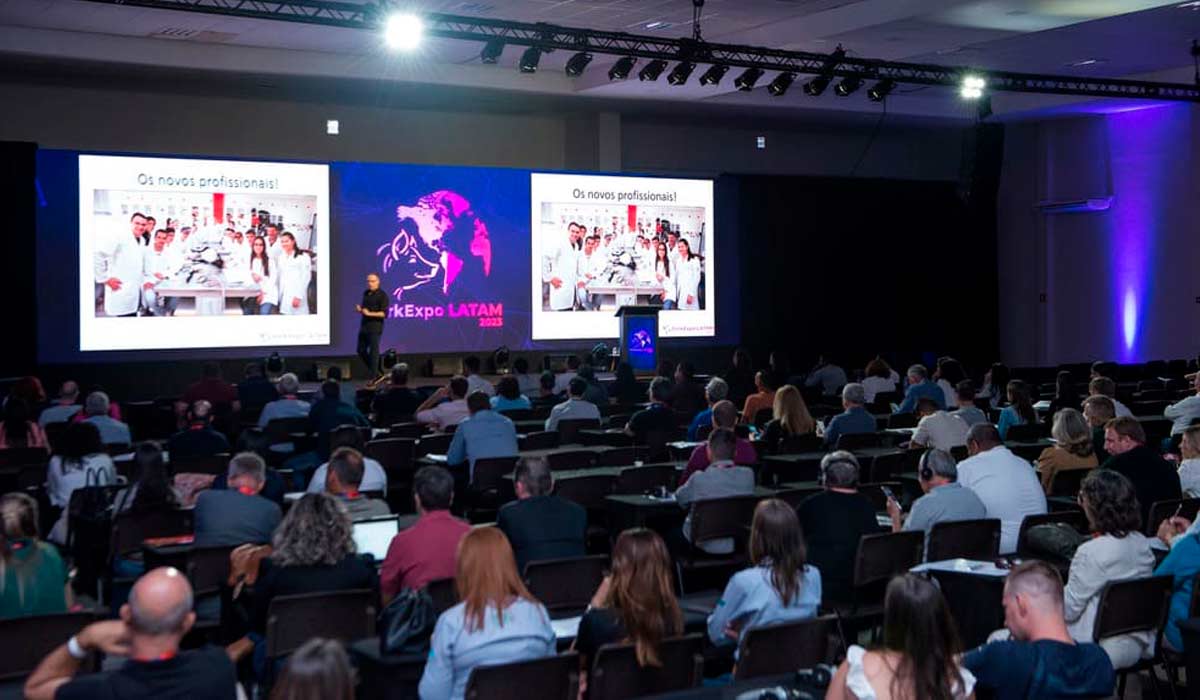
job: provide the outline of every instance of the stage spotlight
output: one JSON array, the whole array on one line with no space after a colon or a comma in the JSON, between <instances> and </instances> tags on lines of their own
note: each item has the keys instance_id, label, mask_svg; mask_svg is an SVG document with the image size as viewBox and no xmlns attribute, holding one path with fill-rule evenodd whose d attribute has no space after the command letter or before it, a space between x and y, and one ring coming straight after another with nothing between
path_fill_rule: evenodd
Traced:
<instances>
[{"instance_id":1,"label":"stage spotlight","mask_svg":"<svg viewBox=\"0 0 1200 700\"><path fill-rule=\"evenodd\" d=\"M395 13L388 17L384 30L384 37L387 44L390 48L403 51L411 51L420 45L424 29L422 20L414 14Z\"/></svg>"},{"instance_id":2,"label":"stage spotlight","mask_svg":"<svg viewBox=\"0 0 1200 700\"><path fill-rule=\"evenodd\" d=\"M638 73L639 80L644 81L656 81L667 66L666 60L656 59L645 65Z\"/></svg>"},{"instance_id":3,"label":"stage spotlight","mask_svg":"<svg viewBox=\"0 0 1200 700\"><path fill-rule=\"evenodd\" d=\"M728 66L714 64L707 70L703 73L699 80L701 85L718 85L729 69Z\"/></svg>"},{"instance_id":4,"label":"stage spotlight","mask_svg":"<svg viewBox=\"0 0 1200 700\"><path fill-rule=\"evenodd\" d=\"M830 82L830 78L821 74L803 85L803 90L805 94L813 97L820 96L827 88Z\"/></svg>"},{"instance_id":5,"label":"stage spotlight","mask_svg":"<svg viewBox=\"0 0 1200 700\"><path fill-rule=\"evenodd\" d=\"M519 62L519 70L523 73L536 73L542 52L539 47L530 47L523 52Z\"/></svg>"},{"instance_id":6,"label":"stage spotlight","mask_svg":"<svg viewBox=\"0 0 1200 700\"><path fill-rule=\"evenodd\" d=\"M573 55L568 61L565 68L566 74L570 77L577 77L581 75L593 58L592 54L584 52L580 52Z\"/></svg>"},{"instance_id":7,"label":"stage spotlight","mask_svg":"<svg viewBox=\"0 0 1200 700\"><path fill-rule=\"evenodd\" d=\"M769 84L767 88L768 92L773 96L778 97L784 95L793 83L795 78L795 73L785 72L777 75Z\"/></svg>"},{"instance_id":8,"label":"stage spotlight","mask_svg":"<svg viewBox=\"0 0 1200 700\"><path fill-rule=\"evenodd\" d=\"M689 61L680 61L672 70L668 75L667 80L669 84L676 86L685 84L697 65Z\"/></svg>"},{"instance_id":9,"label":"stage spotlight","mask_svg":"<svg viewBox=\"0 0 1200 700\"><path fill-rule=\"evenodd\" d=\"M968 75L963 78L962 85L960 92L961 97L965 99L978 99L982 97L986 82L982 77L972 75Z\"/></svg>"},{"instance_id":10,"label":"stage spotlight","mask_svg":"<svg viewBox=\"0 0 1200 700\"><path fill-rule=\"evenodd\" d=\"M881 102L895 89L896 83L890 79L885 79L880 81L866 91L869 100L875 102Z\"/></svg>"},{"instance_id":11,"label":"stage spotlight","mask_svg":"<svg viewBox=\"0 0 1200 700\"><path fill-rule=\"evenodd\" d=\"M497 63L504 49L505 45L503 41L496 39L488 41L481 50L480 57L482 63L493 65Z\"/></svg>"},{"instance_id":12,"label":"stage spotlight","mask_svg":"<svg viewBox=\"0 0 1200 700\"><path fill-rule=\"evenodd\" d=\"M847 77L842 79L834 88L836 94L841 97L846 97L857 91L861 86L863 82L860 78Z\"/></svg>"},{"instance_id":13,"label":"stage spotlight","mask_svg":"<svg viewBox=\"0 0 1200 700\"><path fill-rule=\"evenodd\" d=\"M626 79L637 61L637 58L632 56L624 56L617 60L607 73L610 80L622 80Z\"/></svg>"},{"instance_id":14,"label":"stage spotlight","mask_svg":"<svg viewBox=\"0 0 1200 700\"><path fill-rule=\"evenodd\" d=\"M752 90L757 82L765 72L761 69L755 68L748 68L734 80L734 84L737 89L743 91L748 91Z\"/></svg>"}]
</instances>

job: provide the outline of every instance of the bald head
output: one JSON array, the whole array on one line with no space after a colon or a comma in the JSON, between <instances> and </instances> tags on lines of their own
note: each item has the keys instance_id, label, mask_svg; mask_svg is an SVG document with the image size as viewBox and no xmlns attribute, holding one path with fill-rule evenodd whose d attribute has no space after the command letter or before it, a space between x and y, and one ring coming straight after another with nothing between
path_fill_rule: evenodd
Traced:
<instances>
[{"instance_id":1,"label":"bald head","mask_svg":"<svg viewBox=\"0 0 1200 700\"><path fill-rule=\"evenodd\" d=\"M193 611L193 592L190 584L184 575L174 567L161 567L144 574L133 586L126 605L121 609L122 617L135 634L154 637L163 636L183 636L193 624L195 617Z\"/></svg>"},{"instance_id":2,"label":"bald head","mask_svg":"<svg viewBox=\"0 0 1200 700\"><path fill-rule=\"evenodd\" d=\"M79 386L75 381L67 380L60 386L59 398L66 402L73 403L77 400L79 393Z\"/></svg>"},{"instance_id":3,"label":"bald head","mask_svg":"<svg viewBox=\"0 0 1200 700\"><path fill-rule=\"evenodd\" d=\"M721 400L714 404L712 408L712 421L715 429L733 429L737 422L738 411L734 404L728 400Z\"/></svg>"},{"instance_id":4,"label":"bald head","mask_svg":"<svg viewBox=\"0 0 1200 700\"><path fill-rule=\"evenodd\" d=\"M192 404L191 413L193 421L207 421L212 412L212 407L211 403L205 400L198 400Z\"/></svg>"}]
</instances>

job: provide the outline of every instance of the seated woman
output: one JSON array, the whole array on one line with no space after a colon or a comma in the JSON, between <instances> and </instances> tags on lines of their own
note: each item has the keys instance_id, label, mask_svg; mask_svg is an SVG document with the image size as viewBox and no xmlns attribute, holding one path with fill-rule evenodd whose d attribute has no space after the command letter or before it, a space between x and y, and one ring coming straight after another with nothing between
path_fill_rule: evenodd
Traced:
<instances>
[{"instance_id":1,"label":"seated woman","mask_svg":"<svg viewBox=\"0 0 1200 700\"><path fill-rule=\"evenodd\" d=\"M66 568L55 547L38 540L38 508L35 500L25 493L9 493L0 498L0 618L65 613L71 603Z\"/></svg>"},{"instance_id":2,"label":"seated woman","mask_svg":"<svg viewBox=\"0 0 1200 700\"><path fill-rule=\"evenodd\" d=\"M517 572L513 551L505 535L497 527L480 527L472 530L462 538L458 547L455 582L461 602L443 613L438 619L431 640L431 650L418 688L422 700L462 700L471 670L481 664L502 664L550 656L556 654L556 638L546 609L528 591Z\"/></svg>"},{"instance_id":3,"label":"seated woman","mask_svg":"<svg viewBox=\"0 0 1200 700\"><path fill-rule=\"evenodd\" d=\"M290 655L286 666L271 692L271 700L354 700L355 675L342 641L314 637Z\"/></svg>"},{"instance_id":4,"label":"seated woman","mask_svg":"<svg viewBox=\"0 0 1200 700\"><path fill-rule=\"evenodd\" d=\"M961 651L956 630L941 593L934 583L915 574L896 576L888 585L885 596L883 644L880 648L868 651L857 645L851 646L833 678L825 697L836 700L873 700L877 698L952 698L959 700L972 697L975 681L974 675L959 665L957 658Z\"/></svg>"},{"instance_id":5,"label":"seated woman","mask_svg":"<svg viewBox=\"0 0 1200 700\"><path fill-rule=\"evenodd\" d=\"M56 453L50 460L47 470L47 492L51 505L62 510L62 515L55 524L47 539L58 544L65 544L67 532L67 509L72 493L78 488L90 485L107 485L116 483L116 469L111 457L105 452L98 429L93 423L73 423L66 430Z\"/></svg>"},{"instance_id":6,"label":"seated woman","mask_svg":"<svg viewBox=\"0 0 1200 700\"><path fill-rule=\"evenodd\" d=\"M805 564L805 548L798 518L793 508L777 498L759 502L755 510L750 533L749 552L752 567L737 573L730 579L720 600L708 619L708 635L714 645L740 643L749 629L761 626L815 617L821 601L821 576L816 568Z\"/></svg>"},{"instance_id":7,"label":"seated woman","mask_svg":"<svg viewBox=\"0 0 1200 700\"><path fill-rule=\"evenodd\" d=\"M1054 415L1051 435L1057 444L1045 449L1036 460L1036 467L1040 474L1041 481L1046 494L1050 496L1055 475L1065 471L1094 468L1099 465L1094 450L1092 431L1082 414L1074 408L1064 408Z\"/></svg>"},{"instance_id":8,"label":"seated woman","mask_svg":"<svg viewBox=\"0 0 1200 700\"><path fill-rule=\"evenodd\" d=\"M775 453L785 437L814 434L816 423L798 389L791 385L785 385L775 393L772 409L773 417L765 426L763 439L769 453Z\"/></svg>"},{"instance_id":9,"label":"seated woman","mask_svg":"<svg viewBox=\"0 0 1200 700\"><path fill-rule=\"evenodd\" d=\"M897 391L899 376L882 357L877 356L864 368L864 378L861 382L865 391L865 400L867 404L875 403L876 395L880 393L891 393Z\"/></svg>"},{"instance_id":10,"label":"seated woman","mask_svg":"<svg viewBox=\"0 0 1200 700\"><path fill-rule=\"evenodd\" d=\"M1200 572L1200 533L1191 531L1187 527L1172 523L1170 518L1160 526L1158 537L1172 549L1153 573L1157 576L1173 576L1173 589L1167 626L1164 631L1164 639L1167 646L1176 651L1182 652L1184 648L1179 622L1190 617L1190 604L1194 579Z\"/></svg>"},{"instance_id":11,"label":"seated woman","mask_svg":"<svg viewBox=\"0 0 1200 700\"><path fill-rule=\"evenodd\" d=\"M23 399L10 396L4 406L4 416L3 421L0 425L0 450L12 448L47 448L48 444L46 436L43 430L34 419L28 403Z\"/></svg>"},{"instance_id":12,"label":"seated woman","mask_svg":"<svg viewBox=\"0 0 1200 700\"><path fill-rule=\"evenodd\" d=\"M1064 592L1064 615L1071 637L1078 642L1091 642L1101 592L1106 583L1113 580L1150 576L1154 569L1155 559L1148 539L1141 534L1141 510L1133 486L1126 477L1112 470L1101 469L1093 472L1081 484L1079 501L1089 522L1092 537L1079 546L1071 562L1069 576ZM1116 636L1101 640L1100 644L1109 656L1114 668L1119 670L1151 655L1153 650L1153 633L1144 632Z\"/></svg>"},{"instance_id":13,"label":"seated woman","mask_svg":"<svg viewBox=\"0 0 1200 700\"><path fill-rule=\"evenodd\" d=\"M621 532L613 547L611 573L604 579L594 595L589 609L581 619L574 646L579 653L582 668L581 685L585 687L587 674L601 645L616 643L630 643L635 645L638 664L642 667L658 667L662 665L659 656L659 644L663 639L681 634L683 629L682 614L673 590L670 555L661 537L650 529L636 528Z\"/></svg>"},{"instance_id":14,"label":"seated woman","mask_svg":"<svg viewBox=\"0 0 1200 700\"><path fill-rule=\"evenodd\" d=\"M521 394L519 382L515 376L508 375L501 378L497 384L497 394L489 399L493 410L500 411L519 409L530 409L532 405L528 397Z\"/></svg>"},{"instance_id":15,"label":"seated woman","mask_svg":"<svg viewBox=\"0 0 1200 700\"><path fill-rule=\"evenodd\" d=\"M1009 405L1001 410L997 427L1001 440L1007 439L1008 428L1018 425L1033 425L1037 423L1036 412L1033 408L1029 385L1020 380L1011 380L1007 386L1007 394Z\"/></svg>"},{"instance_id":16,"label":"seated woman","mask_svg":"<svg viewBox=\"0 0 1200 700\"><path fill-rule=\"evenodd\" d=\"M646 390L644 386L640 385L637 381L631 364L623 361L618 364L615 375L615 381L610 390L610 395L619 404L636 404L644 400Z\"/></svg>"},{"instance_id":17,"label":"seated woman","mask_svg":"<svg viewBox=\"0 0 1200 700\"><path fill-rule=\"evenodd\" d=\"M1073 381L1070 371L1063 370L1058 372L1056 376L1056 385L1055 396L1050 402L1047 412L1050 421L1057 416L1058 412L1066 408L1079 408L1084 397L1080 394Z\"/></svg>"},{"instance_id":18,"label":"seated woman","mask_svg":"<svg viewBox=\"0 0 1200 700\"><path fill-rule=\"evenodd\" d=\"M142 516L151 516L162 511L170 511L180 507L182 500L172 485L169 470L164 461L162 451L155 443L146 442L136 445L133 463L132 483L117 493L114 499L114 508L117 513L132 513L137 520ZM144 565L140 558L140 545L137 553L114 552L113 571L116 576L136 578L144 573Z\"/></svg>"}]
</instances>

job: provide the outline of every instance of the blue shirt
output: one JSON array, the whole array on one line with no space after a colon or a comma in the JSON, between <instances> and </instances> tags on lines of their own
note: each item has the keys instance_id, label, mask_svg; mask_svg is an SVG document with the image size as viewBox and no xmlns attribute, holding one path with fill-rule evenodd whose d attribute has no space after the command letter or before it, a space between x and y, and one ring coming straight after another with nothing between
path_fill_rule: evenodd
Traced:
<instances>
[{"instance_id":1,"label":"blue shirt","mask_svg":"<svg viewBox=\"0 0 1200 700\"><path fill-rule=\"evenodd\" d=\"M1013 426L1024 425L1025 421L1013 406L1009 406L1002 409L1000 413L997 428L1001 440L1006 440L1008 429Z\"/></svg>"},{"instance_id":2,"label":"blue shirt","mask_svg":"<svg viewBox=\"0 0 1200 700\"><path fill-rule=\"evenodd\" d=\"M281 418L307 417L312 407L309 402L292 397L293 398L282 398L265 405L259 417L258 427L265 429L269 422L274 419Z\"/></svg>"},{"instance_id":3,"label":"blue shirt","mask_svg":"<svg viewBox=\"0 0 1200 700\"><path fill-rule=\"evenodd\" d=\"M708 635L714 645L728 644L732 642L725 634L725 629L732 624L739 631L739 643L749 629L774 624L812 618L816 616L822 597L821 577L818 568L807 564L798 578L799 589L787 606L771 582L771 569L767 564L743 570L735 574L729 581L722 596L708 619Z\"/></svg>"},{"instance_id":4,"label":"blue shirt","mask_svg":"<svg viewBox=\"0 0 1200 700\"><path fill-rule=\"evenodd\" d=\"M712 424L712 416L713 412L711 406L701 411L694 417L689 426L687 433L687 441L696 441L699 429L703 426Z\"/></svg>"},{"instance_id":5,"label":"blue shirt","mask_svg":"<svg viewBox=\"0 0 1200 700\"><path fill-rule=\"evenodd\" d=\"M877 429L877 420L864 407L856 406L832 418L826 431L824 438L827 446L836 446L838 438L842 435L849 434L876 433Z\"/></svg>"},{"instance_id":6,"label":"blue shirt","mask_svg":"<svg viewBox=\"0 0 1200 700\"><path fill-rule=\"evenodd\" d=\"M512 421L506 417L490 410L480 410L458 424L447 453L447 464L454 465L469 461L472 478L475 461L481 458L504 457L513 457L518 455L518 442L515 427Z\"/></svg>"},{"instance_id":7,"label":"blue shirt","mask_svg":"<svg viewBox=\"0 0 1200 700\"><path fill-rule=\"evenodd\" d=\"M894 414L915 412L916 405L919 399L926 398L933 400L940 409L945 409L945 396L941 387L927 379L919 384L911 384L906 391L904 399Z\"/></svg>"},{"instance_id":8,"label":"blue shirt","mask_svg":"<svg viewBox=\"0 0 1200 700\"><path fill-rule=\"evenodd\" d=\"M528 397L519 395L517 399L509 399L498 394L490 398L491 406L493 410L498 411L526 409L531 409L531 403Z\"/></svg>"},{"instance_id":9,"label":"blue shirt","mask_svg":"<svg viewBox=\"0 0 1200 700\"><path fill-rule=\"evenodd\" d=\"M100 434L101 442L106 445L113 444L131 444L131 434L128 425L105 415L96 415L88 418L83 422L95 424Z\"/></svg>"},{"instance_id":10,"label":"blue shirt","mask_svg":"<svg viewBox=\"0 0 1200 700\"><path fill-rule=\"evenodd\" d=\"M1115 673L1109 657L1101 647L1093 643L1072 644L1051 640L1038 640L1033 642L1011 641L999 641L986 644L963 656L962 665L976 677L976 688L990 689L997 700L1024 700L1031 698L1103 697L1114 693Z\"/></svg>"},{"instance_id":11,"label":"blue shirt","mask_svg":"<svg viewBox=\"0 0 1200 700\"><path fill-rule=\"evenodd\" d=\"M1183 650L1183 642L1178 623L1188 618L1193 578L1200 573L1200 536L1191 533L1181 536L1174 544L1171 550L1155 571L1155 575L1173 575L1173 591L1165 634L1168 644L1175 650Z\"/></svg>"},{"instance_id":12,"label":"blue shirt","mask_svg":"<svg viewBox=\"0 0 1200 700\"><path fill-rule=\"evenodd\" d=\"M446 611L438 618L431 640L431 648L419 685L419 695L422 700L462 700L468 679L474 667L484 664L497 665L551 656L556 654L556 639L547 610L539 603L519 598L501 612L494 607L486 608L483 628L467 630L464 603L460 603Z\"/></svg>"}]
</instances>

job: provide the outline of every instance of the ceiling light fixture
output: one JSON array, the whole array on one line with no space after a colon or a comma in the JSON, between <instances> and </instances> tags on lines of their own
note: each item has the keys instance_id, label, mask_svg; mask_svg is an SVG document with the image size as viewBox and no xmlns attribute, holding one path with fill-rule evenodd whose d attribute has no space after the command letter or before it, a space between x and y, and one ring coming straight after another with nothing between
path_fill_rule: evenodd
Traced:
<instances>
[{"instance_id":1,"label":"ceiling light fixture","mask_svg":"<svg viewBox=\"0 0 1200 700\"><path fill-rule=\"evenodd\" d=\"M700 85L718 85L730 68L725 65L714 64L702 74L699 80Z\"/></svg>"},{"instance_id":2,"label":"ceiling light fixture","mask_svg":"<svg viewBox=\"0 0 1200 700\"><path fill-rule=\"evenodd\" d=\"M863 82L861 78L853 77L848 77L841 80L834 88L835 94L841 97L846 97L854 93L862 86Z\"/></svg>"},{"instance_id":3,"label":"ceiling light fixture","mask_svg":"<svg viewBox=\"0 0 1200 700\"><path fill-rule=\"evenodd\" d=\"M637 58L632 56L625 56L618 59L610 69L608 73L609 80L622 80L626 79L637 61Z\"/></svg>"},{"instance_id":4,"label":"ceiling light fixture","mask_svg":"<svg viewBox=\"0 0 1200 700\"><path fill-rule=\"evenodd\" d=\"M497 63L505 47L504 41L494 39L485 43L481 51L480 56L481 62L485 64L493 65Z\"/></svg>"},{"instance_id":5,"label":"ceiling light fixture","mask_svg":"<svg viewBox=\"0 0 1200 700\"><path fill-rule=\"evenodd\" d=\"M570 77L577 77L581 75L593 59L592 54L585 52L580 52L573 55L568 61L565 67L566 75Z\"/></svg>"},{"instance_id":6,"label":"ceiling light fixture","mask_svg":"<svg viewBox=\"0 0 1200 700\"><path fill-rule=\"evenodd\" d=\"M785 94L795 80L795 73L783 72L776 76L767 87L768 92L773 96L779 97Z\"/></svg>"},{"instance_id":7,"label":"ceiling light fixture","mask_svg":"<svg viewBox=\"0 0 1200 700\"><path fill-rule=\"evenodd\" d=\"M668 75L667 80L669 84L676 86L685 84L690 76L696 68L696 64L689 61L680 61L672 70Z\"/></svg>"},{"instance_id":8,"label":"ceiling light fixture","mask_svg":"<svg viewBox=\"0 0 1200 700\"><path fill-rule=\"evenodd\" d=\"M403 51L410 51L415 49L420 45L424 31L424 25L421 19L416 15L401 13L394 13L387 18L384 29L384 36L386 44L393 49Z\"/></svg>"},{"instance_id":9,"label":"ceiling light fixture","mask_svg":"<svg viewBox=\"0 0 1200 700\"><path fill-rule=\"evenodd\" d=\"M983 96L983 92L986 86L986 81L981 77L974 75L965 75L962 81L960 92L960 96L964 99L978 99Z\"/></svg>"},{"instance_id":10,"label":"ceiling light fixture","mask_svg":"<svg viewBox=\"0 0 1200 700\"><path fill-rule=\"evenodd\" d=\"M896 87L896 83L890 79L883 79L867 90L867 96L870 101L877 102L883 101Z\"/></svg>"},{"instance_id":11,"label":"ceiling light fixture","mask_svg":"<svg viewBox=\"0 0 1200 700\"><path fill-rule=\"evenodd\" d=\"M523 52L518 65L520 72L531 74L537 71L542 51L539 47L534 46L528 48Z\"/></svg>"},{"instance_id":12,"label":"ceiling light fixture","mask_svg":"<svg viewBox=\"0 0 1200 700\"><path fill-rule=\"evenodd\" d=\"M734 80L734 84L737 89L741 91L748 91L752 90L757 82L765 72L761 69L757 68L748 68Z\"/></svg>"},{"instance_id":13,"label":"ceiling light fixture","mask_svg":"<svg viewBox=\"0 0 1200 700\"><path fill-rule=\"evenodd\" d=\"M648 63L639 71L638 75L639 81L656 81L667 66L667 61L660 59L656 59Z\"/></svg>"},{"instance_id":14,"label":"ceiling light fixture","mask_svg":"<svg viewBox=\"0 0 1200 700\"><path fill-rule=\"evenodd\" d=\"M804 94L814 97L820 96L827 88L830 82L830 78L821 75L816 77L804 84L803 88Z\"/></svg>"}]
</instances>

